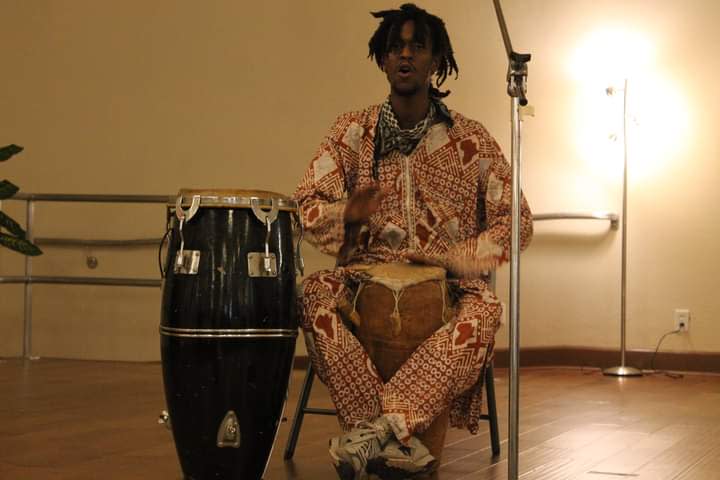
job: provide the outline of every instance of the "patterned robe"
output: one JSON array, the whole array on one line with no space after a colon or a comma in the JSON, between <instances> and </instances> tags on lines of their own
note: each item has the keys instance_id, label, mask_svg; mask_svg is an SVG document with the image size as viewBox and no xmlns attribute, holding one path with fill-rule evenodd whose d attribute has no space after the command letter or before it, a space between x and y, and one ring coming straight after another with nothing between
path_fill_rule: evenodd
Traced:
<instances>
[{"instance_id":1,"label":"patterned robe","mask_svg":"<svg viewBox=\"0 0 720 480\"><path fill-rule=\"evenodd\" d=\"M376 181L373 177L373 151L380 104L361 110L340 115L309 166L294 196L300 205L307 240L322 251L336 257L345 239L343 215L348 196L355 190L378 182L386 193L350 257L350 263L407 262L406 254L412 251L437 260L452 274L460 277L455 317L426 340L388 382L384 383L361 345L340 319L339 308L353 294L347 286L353 272L344 267L314 273L303 281L302 324L310 357L321 381L326 384L336 405L341 426L346 430L384 413L390 420L397 437L402 439L417 431L423 431L439 413L450 405L450 424L477 432L481 412L483 371L492 351L503 307L486 283L488 265L495 266L509 259L511 220L511 170L498 145L481 124L452 111L453 126L441 122L433 125L413 151L407 156L395 150L379 160ZM521 203L521 248L526 248L532 235L532 216L524 197Z\"/></svg>"}]
</instances>

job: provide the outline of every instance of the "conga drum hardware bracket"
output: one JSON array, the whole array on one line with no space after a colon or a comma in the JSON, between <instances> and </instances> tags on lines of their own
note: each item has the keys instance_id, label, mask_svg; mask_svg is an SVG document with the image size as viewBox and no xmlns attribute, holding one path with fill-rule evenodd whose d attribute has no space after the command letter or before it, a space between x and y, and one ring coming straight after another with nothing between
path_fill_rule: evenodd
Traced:
<instances>
[{"instance_id":1,"label":"conga drum hardware bracket","mask_svg":"<svg viewBox=\"0 0 720 480\"><path fill-rule=\"evenodd\" d=\"M183 196L179 195L176 201L175 209L175 213L179 221L190 221L197 212L199 208L201 199L199 195L193 195L190 207L188 210L182 210Z\"/></svg>"},{"instance_id":2,"label":"conga drum hardware bracket","mask_svg":"<svg viewBox=\"0 0 720 480\"><path fill-rule=\"evenodd\" d=\"M275 198L271 198L271 207L269 211L266 211L261 208L259 199L254 196L251 200L251 208L258 220L265 224L274 222L277 218L279 210L279 200Z\"/></svg>"},{"instance_id":3,"label":"conga drum hardware bracket","mask_svg":"<svg viewBox=\"0 0 720 480\"><path fill-rule=\"evenodd\" d=\"M295 213L297 222L300 232L297 242L295 254L295 261L296 273L299 272L301 276L304 276L304 260L302 256L301 249L301 244L303 240L304 234L304 226L302 220L302 218L299 205Z\"/></svg>"},{"instance_id":4,"label":"conga drum hardware bracket","mask_svg":"<svg viewBox=\"0 0 720 480\"><path fill-rule=\"evenodd\" d=\"M229 410L220 425L217 436L217 448L223 448L228 447L235 448L239 448L241 443L241 438L240 429L237 417L234 411Z\"/></svg>"},{"instance_id":5,"label":"conga drum hardware bracket","mask_svg":"<svg viewBox=\"0 0 720 480\"><path fill-rule=\"evenodd\" d=\"M275 253L255 252L250 252L247 254L248 268L248 275L251 277L277 277L277 261Z\"/></svg>"},{"instance_id":6,"label":"conga drum hardware bracket","mask_svg":"<svg viewBox=\"0 0 720 480\"><path fill-rule=\"evenodd\" d=\"M189 221L196 213L200 205L200 196L196 195L193 196L190 208L187 210L182 210L183 196L179 195L176 201L176 206L175 213L179 221L178 230L180 238L180 247L177 253L174 266L174 273L179 274L190 274L194 275L198 273L200 255L200 251L196 250L184 251L184 240L183 227L186 221Z\"/></svg>"},{"instance_id":7,"label":"conga drum hardware bracket","mask_svg":"<svg viewBox=\"0 0 720 480\"><path fill-rule=\"evenodd\" d=\"M273 263L276 270L276 264L269 251L269 244L271 233L271 222L266 216L265 223L267 228L265 240L265 251L263 259L263 266L265 274L270 274L273 269ZM273 261L271 264L271 259Z\"/></svg>"},{"instance_id":8,"label":"conga drum hardware bracket","mask_svg":"<svg viewBox=\"0 0 720 480\"><path fill-rule=\"evenodd\" d=\"M189 274L196 275L198 271L200 256L200 251L196 250L192 250L184 251L184 243L183 226L186 218L181 216L178 228L180 239L180 246L177 252L174 265L173 272L176 274Z\"/></svg>"},{"instance_id":9,"label":"conga drum hardware bracket","mask_svg":"<svg viewBox=\"0 0 720 480\"><path fill-rule=\"evenodd\" d=\"M251 208L257 219L264 223L266 227L265 246L264 254L256 252L248 253L248 272L251 277L277 277L277 263L275 255L270 253L269 246L272 224L277 218L279 210L279 201L275 198L271 198L271 209L268 211L263 210L260 206L258 198L253 197L251 200ZM256 263L259 259L262 264L261 272L256 270Z\"/></svg>"},{"instance_id":10,"label":"conga drum hardware bracket","mask_svg":"<svg viewBox=\"0 0 720 480\"><path fill-rule=\"evenodd\" d=\"M171 430L171 422L169 414L167 410L162 410L157 420L158 424L163 425L169 430Z\"/></svg>"},{"instance_id":11,"label":"conga drum hardware bracket","mask_svg":"<svg viewBox=\"0 0 720 480\"><path fill-rule=\"evenodd\" d=\"M265 241L265 252L248 252L247 256L248 268L248 275L251 277L277 277L277 259L275 253L270 253L269 248L269 244L271 232L271 222L267 217L265 220L267 229Z\"/></svg>"},{"instance_id":12,"label":"conga drum hardware bracket","mask_svg":"<svg viewBox=\"0 0 720 480\"><path fill-rule=\"evenodd\" d=\"M200 256L201 251L195 250L186 250L188 251L179 250L174 267L174 274L198 275Z\"/></svg>"}]
</instances>

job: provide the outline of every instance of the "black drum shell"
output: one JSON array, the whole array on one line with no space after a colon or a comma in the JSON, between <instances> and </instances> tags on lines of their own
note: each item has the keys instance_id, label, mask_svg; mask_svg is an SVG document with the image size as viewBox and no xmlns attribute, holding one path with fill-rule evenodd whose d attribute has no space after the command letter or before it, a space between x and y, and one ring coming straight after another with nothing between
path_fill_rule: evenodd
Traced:
<instances>
[{"instance_id":1,"label":"black drum shell","mask_svg":"<svg viewBox=\"0 0 720 480\"><path fill-rule=\"evenodd\" d=\"M218 479L222 480L261 479L271 452L287 393L288 378L292 365L295 343L295 338L271 339L197 339L163 336L161 341L163 358L163 376L175 445L186 480ZM242 441L239 448L218 448L216 444L218 429L226 414L231 409L237 416Z\"/></svg>"},{"instance_id":2,"label":"black drum shell","mask_svg":"<svg viewBox=\"0 0 720 480\"><path fill-rule=\"evenodd\" d=\"M291 214L280 210L277 220L272 223L269 245L271 253L275 253L277 260L277 277L249 277L247 253L265 251L266 228L249 208L200 208L194 217L183 225L184 250L197 250L201 251L197 275L173 274L172 267L180 242L177 219L173 217L173 225L165 265L166 273L163 288L161 326L175 328L208 329L297 329L297 322L295 311L295 264Z\"/></svg>"},{"instance_id":3,"label":"black drum shell","mask_svg":"<svg viewBox=\"0 0 720 480\"><path fill-rule=\"evenodd\" d=\"M200 250L198 274L174 274L172 267L180 245L179 222L174 218L165 266L161 318L161 349L166 400L177 450L185 478L194 480L217 479L260 479L266 466L281 417L293 360L297 332L294 252L291 212L280 211L271 228L269 250L277 256L277 277L249 277L247 253L265 251L266 226L258 220L250 208L202 208L183 226L184 250ZM216 447L217 433L224 416L231 410L237 415L241 438L240 448Z\"/></svg>"}]
</instances>

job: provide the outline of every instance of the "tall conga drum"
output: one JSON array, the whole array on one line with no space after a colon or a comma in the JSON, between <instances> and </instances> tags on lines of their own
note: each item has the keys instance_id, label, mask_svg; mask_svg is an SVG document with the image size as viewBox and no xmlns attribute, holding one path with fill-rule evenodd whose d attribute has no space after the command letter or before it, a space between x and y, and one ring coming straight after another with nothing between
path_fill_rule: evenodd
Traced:
<instances>
[{"instance_id":1,"label":"tall conga drum","mask_svg":"<svg viewBox=\"0 0 720 480\"><path fill-rule=\"evenodd\" d=\"M437 330L452 318L453 310L446 283L446 271L440 267L411 264L380 264L372 266L363 265L351 267L362 272L364 279L360 284L354 304L359 318L356 335L386 383L421 344ZM439 462L443 449L449 418L449 410L445 409L431 424L427 430L416 435Z\"/></svg>"},{"instance_id":2,"label":"tall conga drum","mask_svg":"<svg viewBox=\"0 0 720 480\"><path fill-rule=\"evenodd\" d=\"M242 190L180 190L177 200L168 207L171 230L165 267L160 330L163 378L171 428L185 480L219 480L260 479L264 473L282 415L294 354L297 332L295 278L299 255L292 239L297 206L288 198L273 192Z\"/></svg>"}]
</instances>

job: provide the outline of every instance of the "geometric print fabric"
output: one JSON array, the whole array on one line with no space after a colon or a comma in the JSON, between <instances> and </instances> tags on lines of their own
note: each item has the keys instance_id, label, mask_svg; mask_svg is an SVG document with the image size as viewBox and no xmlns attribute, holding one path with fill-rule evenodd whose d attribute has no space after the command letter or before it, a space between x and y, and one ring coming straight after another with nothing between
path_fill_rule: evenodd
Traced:
<instances>
[{"instance_id":1,"label":"geometric print fabric","mask_svg":"<svg viewBox=\"0 0 720 480\"><path fill-rule=\"evenodd\" d=\"M392 424L397 433L423 431L437 414L450 405L450 424L477 432L482 398L482 370L491 355L502 307L483 279L486 271L509 259L511 218L511 170L498 145L481 124L452 111L452 127L443 122L432 125L409 156L394 150L377 161L377 181L373 175L375 133L380 105L340 115L321 144L293 197L299 204L307 240L322 251L336 257L344 243L354 245L348 256L349 264L403 263L410 252L433 260L459 279L455 319L429 337L385 385L359 342L341 321L337 305L351 300L349 269L316 272L303 282L302 323L312 363L335 401L341 425L345 430L383 413L398 420ZM359 238L346 239L342 218L347 199L355 190L376 184L386 193ZM528 245L532 235L532 214L523 196L521 200L521 249Z\"/></svg>"}]
</instances>

